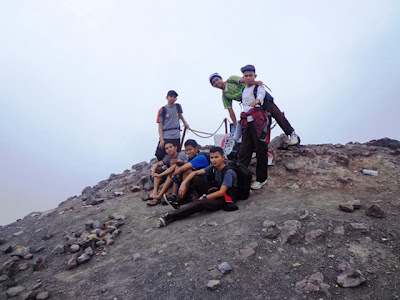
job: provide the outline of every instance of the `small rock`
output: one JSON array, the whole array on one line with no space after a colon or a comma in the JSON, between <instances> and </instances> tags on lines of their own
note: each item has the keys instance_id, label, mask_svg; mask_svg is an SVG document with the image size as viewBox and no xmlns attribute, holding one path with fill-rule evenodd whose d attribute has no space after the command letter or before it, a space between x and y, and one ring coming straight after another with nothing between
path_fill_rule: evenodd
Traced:
<instances>
[{"instance_id":1,"label":"small rock","mask_svg":"<svg viewBox=\"0 0 400 300\"><path fill-rule=\"evenodd\" d=\"M36 299L37 293L36 291L30 291L30 292L22 296L22 299L25 300L32 300Z\"/></svg>"},{"instance_id":2,"label":"small rock","mask_svg":"<svg viewBox=\"0 0 400 300\"><path fill-rule=\"evenodd\" d=\"M16 297L18 295L24 291L26 289L22 286L14 286L16 287L12 287L8 289L7 288L6 294L8 298Z\"/></svg>"},{"instance_id":3,"label":"small rock","mask_svg":"<svg viewBox=\"0 0 400 300\"><path fill-rule=\"evenodd\" d=\"M9 276L5 274L4 274L0 276L0 283L5 281L9 279Z\"/></svg>"},{"instance_id":4,"label":"small rock","mask_svg":"<svg viewBox=\"0 0 400 300\"><path fill-rule=\"evenodd\" d=\"M385 217L385 213L384 212L379 206L374 204L369 207L365 213L368 217L369 216L377 218L383 218Z\"/></svg>"},{"instance_id":5,"label":"small rock","mask_svg":"<svg viewBox=\"0 0 400 300\"><path fill-rule=\"evenodd\" d=\"M254 249L258 247L258 243L254 241L245 246L245 248L249 248Z\"/></svg>"},{"instance_id":6,"label":"small rock","mask_svg":"<svg viewBox=\"0 0 400 300\"><path fill-rule=\"evenodd\" d=\"M142 188L138 185L134 185L136 186L132 186L130 190L133 192L139 192L141 189Z\"/></svg>"},{"instance_id":7,"label":"small rock","mask_svg":"<svg viewBox=\"0 0 400 300\"><path fill-rule=\"evenodd\" d=\"M325 235L325 231L321 229L317 229L306 233L305 236L305 240L308 244L309 243L315 240L324 236Z\"/></svg>"},{"instance_id":8,"label":"small rock","mask_svg":"<svg viewBox=\"0 0 400 300\"><path fill-rule=\"evenodd\" d=\"M237 258L241 260L245 259L250 256L254 254L256 252L253 249L249 248L244 248L246 249L242 249L237 252Z\"/></svg>"},{"instance_id":9,"label":"small rock","mask_svg":"<svg viewBox=\"0 0 400 300\"><path fill-rule=\"evenodd\" d=\"M61 244L59 244L54 248L54 252L57 254L63 254L65 251L65 245Z\"/></svg>"},{"instance_id":10,"label":"small rock","mask_svg":"<svg viewBox=\"0 0 400 300\"><path fill-rule=\"evenodd\" d=\"M18 246L16 246L14 250L10 255L13 256L17 256L22 258L26 255L30 253L31 251L30 247Z\"/></svg>"},{"instance_id":11,"label":"small rock","mask_svg":"<svg viewBox=\"0 0 400 300\"><path fill-rule=\"evenodd\" d=\"M167 272L167 275L170 279L172 276L172 272Z\"/></svg>"},{"instance_id":12,"label":"small rock","mask_svg":"<svg viewBox=\"0 0 400 300\"><path fill-rule=\"evenodd\" d=\"M77 259L77 255L73 255L75 256L72 256L69 260L67 264L67 268L68 270L76 268L78 266Z\"/></svg>"},{"instance_id":13,"label":"small rock","mask_svg":"<svg viewBox=\"0 0 400 300\"><path fill-rule=\"evenodd\" d=\"M83 251L90 256L93 256L94 254L94 252L92 248L90 247L88 247Z\"/></svg>"},{"instance_id":14,"label":"small rock","mask_svg":"<svg viewBox=\"0 0 400 300\"><path fill-rule=\"evenodd\" d=\"M218 270L222 273L226 275L227 274L231 272L232 271L232 267L226 262L221 263L218 267Z\"/></svg>"},{"instance_id":15,"label":"small rock","mask_svg":"<svg viewBox=\"0 0 400 300\"><path fill-rule=\"evenodd\" d=\"M363 223L350 223L350 228L354 231L364 233L369 231L368 227Z\"/></svg>"},{"instance_id":16,"label":"small rock","mask_svg":"<svg viewBox=\"0 0 400 300\"><path fill-rule=\"evenodd\" d=\"M25 232L22 230L19 231L13 234L13 236L18 236L23 234Z\"/></svg>"},{"instance_id":17,"label":"small rock","mask_svg":"<svg viewBox=\"0 0 400 300\"><path fill-rule=\"evenodd\" d=\"M207 286L208 288L213 290L217 289L220 285L220 280L209 280L207 284Z\"/></svg>"},{"instance_id":18,"label":"small rock","mask_svg":"<svg viewBox=\"0 0 400 300\"><path fill-rule=\"evenodd\" d=\"M361 201L359 200L350 200L346 202L346 204L351 205L352 205L354 209L360 209L361 205Z\"/></svg>"},{"instance_id":19,"label":"small rock","mask_svg":"<svg viewBox=\"0 0 400 300\"><path fill-rule=\"evenodd\" d=\"M32 289L35 290L41 287L43 285L41 284L43 283L39 282L33 286Z\"/></svg>"},{"instance_id":20,"label":"small rock","mask_svg":"<svg viewBox=\"0 0 400 300\"><path fill-rule=\"evenodd\" d=\"M70 247L70 251L74 253L78 252L80 248L80 246L76 244L75 244Z\"/></svg>"},{"instance_id":21,"label":"small rock","mask_svg":"<svg viewBox=\"0 0 400 300\"><path fill-rule=\"evenodd\" d=\"M310 215L308 211L305 211L303 215L300 216L300 220L302 221L307 220L310 218Z\"/></svg>"},{"instance_id":22,"label":"small rock","mask_svg":"<svg viewBox=\"0 0 400 300\"><path fill-rule=\"evenodd\" d=\"M341 260L338 265L338 267L337 265L338 270L343 271L346 269L351 268L351 266L347 261L343 260Z\"/></svg>"},{"instance_id":23,"label":"small rock","mask_svg":"<svg viewBox=\"0 0 400 300\"><path fill-rule=\"evenodd\" d=\"M345 231L344 232L344 227L342 226L338 226L334 228L334 232L335 234L344 235Z\"/></svg>"},{"instance_id":24,"label":"small rock","mask_svg":"<svg viewBox=\"0 0 400 300\"><path fill-rule=\"evenodd\" d=\"M132 256L133 261L137 261L141 256L140 253L137 253Z\"/></svg>"},{"instance_id":25,"label":"small rock","mask_svg":"<svg viewBox=\"0 0 400 300\"><path fill-rule=\"evenodd\" d=\"M356 287L360 285L367 280L362 276L362 274L359 270L355 270L351 268L346 268L337 278L337 284L343 287Z\"/></svg>"},{"instance_id":26,"label":"small rock","mask_svg":"<svg viewBox=\"0 0 400 300\"><path fill-rule=\"evenodd\" d=\"M49 292L47 291L45 291L40 293L36 296L36 300L44 300L49 298Z\"/></svg>"},{"instance_id":27,"label":"small rock","mask_svg":"<svg viewBox=\"0 0 400 300\"><path fill-rule=\"evenodd\" d=\"M78 257L77 260L78 265L81 264L88 262L90 260L90 256L86 253L84 253Z\"/></svg>"},{"instance_id":28,"label":"small rock","mask_svg":"<svg viewBox=\"0 0 400 300\"><path fill-rule=\"evenodd\" d=\"M127 216L116 213L112 213L114 214L109 215L109 218L113 220L115 219L116 220L124 220L127 218L125 217Z\"/></svg>"},{"instance_id":29,"label":"small rock","mask_svg":"<svg viewBox=\"0 0 400 300\"><path fill-rule=\"evenodd\" d=\"M123 196L125 194L122 192L115 192L113 193L115 197Z\"/></svg>"},{"instance_id":30,"label":"small rock","mask_svg":"<svg viewBox=\"0 0 400 300\"><path fill-rule=\"evenodd\" d=\"M274 227L277 225L272 221L267 220L263 222L263 227L268 229L269 228Z\"/></svg>"},{"instance_id":31,"label":"small rock","mask_svg":"<svg viewBox=\"0 0 400 300\"><path fill-rule=\"evenodd\" d=\"M28 253L28 254L24 256L25 261L26 260L31 260L29 259L33 258L33 254L32 253Z\"/></svg>"},{"instance_id":32,"label":"small rock","mask_svg":"<svg viewBox=\"0 0 400 300\"><path fill-rule=\"evenodd\" d=\"M24 271L22 270L27 270L29 267L27 263L23 263L25 264L20 264L19 266L19 270Z\"/></svg>"},{"instance_id":33,"label":"small rock","mask_svg":"<svg viewBox=\"0 0 400 300\"><path fill-rule=\"evenodd\" d=\"M279 229L275 227L270 227L272 228L263 228L262 230L264 239L265 238L270 239L274 239L278 238L279 234L280 234L280 230Z\"/></svg>"},{"instance_id":34,"label":"small rock","mask_svg":"<svg viewBox=\"0 0 400 300\"><path fill-rule=\"evenodd\" d=\"M354 210L354 209L353 205L347 204L340 204L339 207L342 211L349 212L353 212Z\"/></svg>"},{"instance_id":35,"label":"small rock","mask_svg":"<svg viewBox=\"0 0 400 300\"><path fill-rule=\"evenodd\" d=\"M295 263L291 266L294 268L297 268L301 266L301 264L299 263Z\"/></svg>"}]
</instances>

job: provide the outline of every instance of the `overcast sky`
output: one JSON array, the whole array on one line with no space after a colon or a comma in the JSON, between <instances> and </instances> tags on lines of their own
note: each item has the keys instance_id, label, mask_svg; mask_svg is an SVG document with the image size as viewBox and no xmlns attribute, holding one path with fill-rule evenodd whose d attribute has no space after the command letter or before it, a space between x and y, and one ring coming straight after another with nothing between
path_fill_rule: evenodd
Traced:
<instances>
[{"instance_id":1,"label":"overcast sky","mask_svg":"<svg viewBox=\"0 0 400 300\"><path fill-rule=\"evenodd\" d=\"M210 87L208 76L218 71L225 79L231 75L240 75L240 68L247 64L254 64L260 80L268 84L278 106L283 110L304 144L362 142L385 137L400 140L399 102L400 54L400 1L388 1L306 1L39 1L16 1L0 1L0 205L0 226L9 223L33 211L41 211L56 207L59 203L106 178L112 173L120 173L141 161L153 158L158 137L156 119L157 110L166 103L167 90L174 89L179 93L178 101L182 104L185 117L192 128L207 132L213 132L228 115L221 102L221 91ZM211 144L212 140L197 139L200 144ZM273 136L281 134L281 128L273 129ZM197 137L187 134L188 139Z\"/></svg>"}]
</instances>

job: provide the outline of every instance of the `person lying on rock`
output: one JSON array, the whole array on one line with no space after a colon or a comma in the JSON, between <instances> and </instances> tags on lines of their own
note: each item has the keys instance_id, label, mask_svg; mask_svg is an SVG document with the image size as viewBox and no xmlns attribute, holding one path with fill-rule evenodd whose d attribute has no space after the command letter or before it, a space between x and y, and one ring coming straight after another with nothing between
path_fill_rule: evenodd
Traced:
<instances>
[{"instance_id":1,"label":"person lying on rock","mask_svg":"<svg viewBox=\"0 0 400 300\"><path fill-rule=\"evenodd\" d=\"M181 208L168 213L159 219L159 227L163 227L176 220L180 220L197 212L206 211L215 211L222 209L229 211L237 210L236 201L237 176L234 170L228 169L224 161L223 149L219 147L214 147L210 149L210 155L211 165L203 169L191 172L182 183L179 189L179 196L183 198L187 190L188 182L192 181L192 188L198 193L202 195L196 200ZM213 178L213 180L207 180L197 175L207 175Z\"/></svg>"},{"instance_id":2,"label":"person lying on rock","mask_svg":"<svg viewBox=\"0 0 400 300\"><path fill-rule=\"evenodd\" d=\"M215 88L222 89L222 100L224 108L228 110L229 114L235 128L237 127L237 119L232 107L232 100L240 102L242 101L242 92L246 85L244 78L245 77L241 77L233 75L229 77L225 82L222 78L218 73L213 73L209 78L210 84ZM297 145L300 143L300 139L296 133L294 129L284 115L277 106L273 100L275 99L267 92L268 96L271 116L275 119L286 135L290 136L289 143L291 145ZM255 81L254 84L261 86L263 85L262 81Z\"/></svg>"},{"instance_id":3,"label":"person lying on rock","mask_svg":"<svg viewBox=\"0 0 400 300\"><path fill-rule=\"evenodd\" d=\"M162 201L162 204L168 204L165 202L169 201L172 206L176 208L185 203L190 202L190 197L193 191L190 187L190 183L189 181L187 191L185 194L184 199L179 198L178 195L173 193L171 196L167 197L165 193L169 187L168 188L167 184L169 180L173 181L175 185L180 186L183 180L193 171L205 168L210 165L209 155L200 152L199 147L196 141L192 139L188 139L184 144L185 148L185 152L188 158L188 162L182 165L177 165L174 171L171 176L171 178L167 178L166 184L164 184L163 188L160 193L160 194L164 196L164 201Z\"/></svg>"},{"instance_id":4,"label":"person lying on rock","mask_svg":"<svg viewBox=\"0 0 400 300\"><path fill-rule=\"evenodd\" d=\"M160 186L165 179L169 176L166 175L173 173L178 163L179 164L184 164L188 159L185 153L177 152L177 145L172 142L167 142L165 145L165 150L167 154L162 160L158 162L153 166L151 175L154 179L154 187L152 192L145 200L151 200L147 202L147 206L154 206L161 203L161 199L162 195L160 196L158 192ZM167 168L166 170L162 169L163 165Z\"/></svg>"}]
</instances>

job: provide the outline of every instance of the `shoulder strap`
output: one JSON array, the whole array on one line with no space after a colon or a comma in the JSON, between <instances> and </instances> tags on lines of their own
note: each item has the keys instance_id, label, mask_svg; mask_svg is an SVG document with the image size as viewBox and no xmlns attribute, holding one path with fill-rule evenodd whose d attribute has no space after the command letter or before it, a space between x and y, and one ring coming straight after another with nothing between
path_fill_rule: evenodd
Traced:
<instances>
[{"instance_id":1,"label":"shoulder strap","mask_svg":"<svg viewBox=\"0 0 400 300\"><path fill-rule=\"evenodd\" d=\"M162 125L164 125L166 113L166 108L167 107L163 106L161 111L162 121Z\"/></svg>"},{"instance_id":2,"label":"shoulder strap","mask_svg":"<svg viewBox=\"0 0 400 300\"><path fill-rule=\"evenodd\" d=\"M182 114L183 113L181 105L178 103L176 103L177 110L178 114Z\"/></svg>"}]
</instances>

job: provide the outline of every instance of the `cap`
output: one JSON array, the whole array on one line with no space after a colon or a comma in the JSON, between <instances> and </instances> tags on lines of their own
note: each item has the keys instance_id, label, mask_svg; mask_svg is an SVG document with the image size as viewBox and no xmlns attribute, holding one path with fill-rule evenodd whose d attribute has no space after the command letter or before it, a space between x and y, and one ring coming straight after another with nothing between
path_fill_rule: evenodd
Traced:
<instances>
[{"instance_id":1,"label":"cap","mask_svg":"<svg viewBox=\"0 0 400 300\"><path fill-rule=\"evenodd\" d=\"M243 67L242 66L241 71L243 73L247 71L250 71L255 72L255 67L252 65L247 65Z\"/></svg>"},{"instance_id":2,"label":"cap","mask_svg":"<svg viewBox=\"0 0 400 300\"><path fill-rule=\"evenodd\" d=\"M214 78L218 78L222 79L222 78L218 73L214 73L210 76L209 80L211 85L213 85L212 82Z\"/></svg>"},{"instance_id":3,"label":"cap","mask_svg":"<svg viewBox=\"0 0 400 300\"><path fill-rule=\"evenodd\" d=\"M178 94L176 91L173 90L169 90L171 91L168 91L167 96L170 96L175 95L177 98Z\"/></svg>"}]
</instances>

